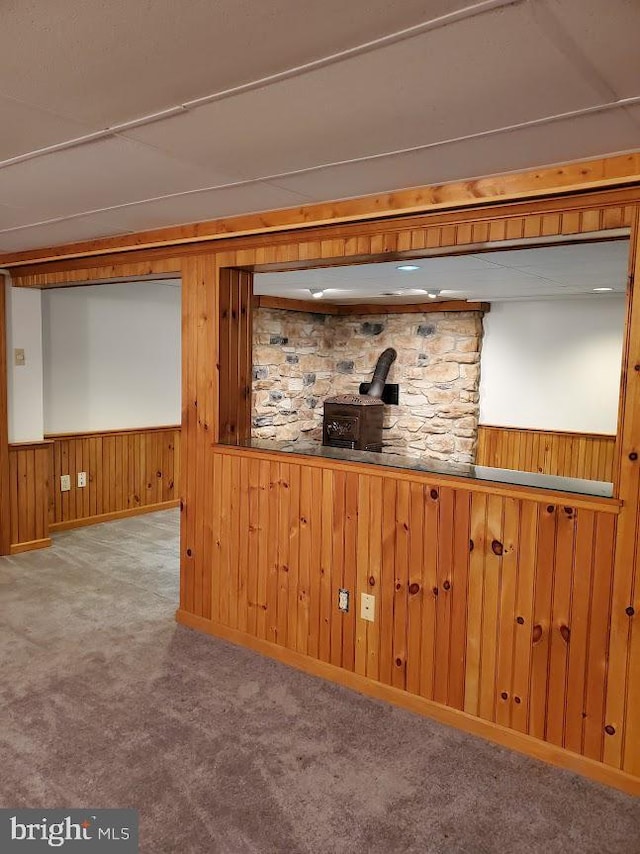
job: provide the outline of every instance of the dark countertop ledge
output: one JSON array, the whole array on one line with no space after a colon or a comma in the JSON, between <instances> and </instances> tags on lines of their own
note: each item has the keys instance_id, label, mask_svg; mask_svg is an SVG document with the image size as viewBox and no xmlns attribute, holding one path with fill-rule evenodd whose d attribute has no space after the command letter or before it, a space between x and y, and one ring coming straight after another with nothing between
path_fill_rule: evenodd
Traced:
<instances>
[{"instance_id":1,"label":"dark countertop ledge","mask_svg":"<svg viewBox=\"0 0 640 854\"><path fill-rule=\"evenodd\" d=\"M303 455L342 461L361 463L478 480L485 482L492 482L601 498L613 498L613 483L596 481L466 464L444 462L429 458L425 459L382 452L381 453L353 450L324 446L316 442L263 440L251 439L235 447Z\"/></svg>"}]
</instances>

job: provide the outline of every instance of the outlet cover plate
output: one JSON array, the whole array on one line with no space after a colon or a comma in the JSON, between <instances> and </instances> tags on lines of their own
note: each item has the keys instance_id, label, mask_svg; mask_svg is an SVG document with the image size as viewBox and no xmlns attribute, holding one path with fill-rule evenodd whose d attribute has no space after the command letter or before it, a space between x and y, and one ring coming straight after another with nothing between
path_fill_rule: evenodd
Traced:
<instances>
[{"instance_id":1,"label":"outlet cover plate","mask_svg":"<svg viewBox=\"0 0 640 854\"><path fill-rule=\"evenodd\" d=\"M375 596L365 593L361 593L361 619L372 622L375 620Z\"/></svg>"},{"instance_id":2,"label":"outlet cover plate","mask_svg":"<svg viewBox=\"0 0 640 854\"><path fill-rule=\"evenodd\" d=\"M86 487L87 483L87 476L86 472L77 472L77 486L80 488Z\"/></svg>"}]
</instances>

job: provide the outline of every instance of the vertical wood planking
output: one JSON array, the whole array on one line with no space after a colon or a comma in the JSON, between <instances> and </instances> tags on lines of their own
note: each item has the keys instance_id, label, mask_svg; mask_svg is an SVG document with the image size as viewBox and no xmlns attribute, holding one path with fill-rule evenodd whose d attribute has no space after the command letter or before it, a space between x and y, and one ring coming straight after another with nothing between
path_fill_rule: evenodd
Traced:
<instances>
[{"instance_id":1,"label":"vertical wood planking","mask_svg":"<svg viewBox=\"0 0 640 854\"><path fill-rule=\"evenodd\" d=\"M476 453L476 464L487 466L609 482L613 481L614 456L616 437L607 435L581 434L488 426L481 425L478 429L478 441Z\"/></svg>"},{"instance_id":2,"label":"vertical wood planking","mask_svg":"<svg viewBox=\"0 0 640 854\"><path fill-rule=\"evenodd\" d=\"M7 483L10 499L10 512L9 531L10 547L22 546L26 544L43 545L49 538L49 521L48 517L50 472L53 447L51 442L13 444L9 446L9 478Z\"/></svg>"},{"instance_id":3,"label":"vertical wood planking","mask_svg":"<svg viewBox=\"0 0 640 854\"><path fill-rule=\"evenodd\" d=\"M175 485L180 476L179 453L180 427L166 427L115 432L67 435L50 437L52 460L52 477L46 476L49 490L49 521L53 527L63 522L68 524L101 516L174 501L176 493ZM66 474L70 475L71 489L63 494L60 490L60 477ZM84 470L88 479L86 487L77 487L77 473Z\"/></svg>"}]
</instances>

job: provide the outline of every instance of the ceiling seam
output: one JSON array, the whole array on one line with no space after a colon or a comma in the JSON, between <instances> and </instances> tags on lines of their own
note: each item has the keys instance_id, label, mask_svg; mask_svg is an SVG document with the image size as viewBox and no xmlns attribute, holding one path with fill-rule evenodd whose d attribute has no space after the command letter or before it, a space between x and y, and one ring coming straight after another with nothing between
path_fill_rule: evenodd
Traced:
<instances>
[{"instance_id":1,"label":"ceiling seam","mask_svg":"<svg viewBox=\"0 0 640 854\"><path fill-rule=\"evenodd\" d=\"M118 135L124 135L127 131L178 115L201 106L265 87L281 81L304 75L310 72L417 36L427 32L446 27L464 20L506 7L522 4L528 0L481 0L463 8L361 44L258 79L181 103L157 112L124 122L68 140L0 161L0 170L25 161Z\"/></svg>"},{"instance_id":2,"label":"ceiling seam","mask_svg":"<svg viewBox=\"0 0 640 854\"><path fill-rule=\"evenodd\" d=\"M533 20L541 31L588 83L595 88L600 96L610 100L620 100L617 92L588 58L561 22L548 6L546 0L532 0L529 5Z\"/></svg>"},{"instance_id":3,"label":"ceiling seam","mask_svg":"<svg viewBox=\"0 0 640 854\"><path fill-rule=\"evenodd\" d=\"M204 193L253 185L266 184L277 186L276 181L338 167L364 163L405 154L415 153L468 141L487 138L565 120L587 116L640 104L640 95L630 98L607 104L603 104L498 128L416 146L339 161L322 164L282 173L176 192L148 198L46 219L23 225L0 229L0 234L15 233L26 229L66 222L98 214L106 214L157 202L186 197ZM306 200L312 200L312 197L306 196L284 187L279 187ZM463 180L475 180L474 176L466 176ZM175 225L183 225L187 223L181 222Z\"/></svg>"}]
</instances>

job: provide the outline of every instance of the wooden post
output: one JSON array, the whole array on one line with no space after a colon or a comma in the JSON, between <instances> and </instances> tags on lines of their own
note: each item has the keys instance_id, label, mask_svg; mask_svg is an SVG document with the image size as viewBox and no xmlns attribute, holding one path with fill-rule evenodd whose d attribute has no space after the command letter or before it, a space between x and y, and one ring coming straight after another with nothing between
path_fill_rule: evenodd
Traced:
<instances>
[{"instance_id":1,"label":"wooden post","mask_svg":"<svg viewBox=\"0 0 640 854\"><path fill-rule=\"evenodd\" d=\"M639 491L640 487L640 289L638 285L640 274L640 209L636 206L632 223L627 325L622 371L622 385L616 461L618 495L623 504L618 520L613 575L611 625L608 655L609 663L604 734L604 761L637 776L640 772L640 752L638 748L640 732L640 629L635 611L639 611L640 575L638 568L637 538L640 513Z\"/></svg>"},{"instance_id":2,"label":"wooden post","mask_svg":"<svg viewBox=\"0 0 640 854\"><path fill-rule=\"evenodd\" d=\"M9 463L8 425L7 376L7 329L6 306L6 286L4 276L0 276L0 555L9 554L11 542L10 511L10 486Z\"/></svg>"}]
</instances>

